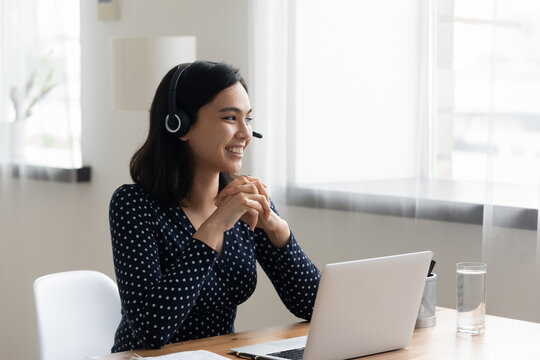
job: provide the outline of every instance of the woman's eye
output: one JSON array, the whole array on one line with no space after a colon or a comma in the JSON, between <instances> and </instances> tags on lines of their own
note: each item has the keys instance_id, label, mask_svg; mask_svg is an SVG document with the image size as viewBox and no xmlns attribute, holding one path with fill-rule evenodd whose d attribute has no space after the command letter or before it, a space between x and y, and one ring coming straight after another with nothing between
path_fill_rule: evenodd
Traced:
<instances>
[{"instance_id":1,"label":"woman's eye","mask_svg":"<svg viewBox=\"0 0 540 360\"><path fill-rule=\"evenodd\" d=\"M232 115L230 116L226 116L222 118L223 120L230 121L236 121L237 119L237 117ZM245 120L246 123L250 123L253 119L252 117L246 117Z\"/></svg>"}]
</instances>

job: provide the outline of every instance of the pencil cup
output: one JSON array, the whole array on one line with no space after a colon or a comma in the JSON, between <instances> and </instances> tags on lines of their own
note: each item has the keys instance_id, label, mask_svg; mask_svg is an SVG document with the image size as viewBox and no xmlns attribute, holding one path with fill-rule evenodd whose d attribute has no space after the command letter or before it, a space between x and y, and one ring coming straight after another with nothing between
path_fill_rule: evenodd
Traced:
<instances>
[{"instance_id":1,"label":"pencil cup","mask_svg":"<svg viewBox=\"0 0 540 360\"><path fill-rule=\"evenodd\" d=\"M436 284L437 274L431 274L427 278L423 294L420 305L415 327L420 328L432 327L432 326L436 325L436 317L435 313L436 301Z\"/></svg>"}]
</instances>

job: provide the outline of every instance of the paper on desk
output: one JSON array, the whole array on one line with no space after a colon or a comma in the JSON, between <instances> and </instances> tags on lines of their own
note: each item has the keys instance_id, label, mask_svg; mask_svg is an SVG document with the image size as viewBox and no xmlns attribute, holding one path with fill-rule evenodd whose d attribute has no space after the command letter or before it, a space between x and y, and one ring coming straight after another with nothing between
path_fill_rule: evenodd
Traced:
<instances>
[{"instance_id":1,"label":"paper on desk","mask_svg":"<svg viewBox=\"0 0 540 360\"><path fill-rule=\"evenodd\" d=\"M202 350L198 350L194 351L188 351L175 353L161 356L151 357L142 357L138 355L131 357L131 360L230 360L226 358L214 353L208 351Z\"/></svg>"}]
</instances>

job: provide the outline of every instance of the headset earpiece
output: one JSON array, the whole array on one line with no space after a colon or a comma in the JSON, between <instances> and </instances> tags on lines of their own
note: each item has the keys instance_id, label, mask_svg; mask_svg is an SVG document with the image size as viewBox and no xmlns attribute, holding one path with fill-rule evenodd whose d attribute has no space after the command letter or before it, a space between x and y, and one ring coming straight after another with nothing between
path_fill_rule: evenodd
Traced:
<instances>
[{"instance_id":1,"label":"headset earpiece","mask_svg":"<svg viewBox=\"0 0 540 360\"><path fill-rule=\"evenodd\" d=\"M176 107L176 91L180 78L185 70L190 66L188 65L184 67L180 64L171 78L169 89L168 108L169 112L165 119L165 126L167 131L177 137L185 136L189 130L191 123L189 116L185 111Z\"/></svg>"},{"instance_id":2,"label":"headset earpiece","mask_svg":"<svg viewBox=\"0 0 540 360\"><path fill-rule=\"evenodd\" d=\"M181 121L180 117L176 114L174 114L174 118L171 119L169 114L166 115L165 126L166 128L169 133L173 133L173 134L179 131L181 127ZM175 125L170 125L173 124Z\"/></svg>"}]
</instances>

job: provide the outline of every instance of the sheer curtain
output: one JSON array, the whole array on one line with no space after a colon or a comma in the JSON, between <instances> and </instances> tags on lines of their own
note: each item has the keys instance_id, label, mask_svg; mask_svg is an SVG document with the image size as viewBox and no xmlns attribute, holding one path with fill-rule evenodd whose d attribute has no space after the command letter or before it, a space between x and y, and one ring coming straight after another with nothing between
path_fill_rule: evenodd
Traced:
<instances>
[{"instance_id":1,"label":"sheer curtain","mask_svg":"<svg viewBox=\"0 0 540 360\"><path fill-rule=\"evenodd\" d=\"M540 206L540 132L538 126L540 122L540 66L540 25L537 20L540 15L540 4L535 1L521 0L517 1L493 0L480 7L471 8L463 1L454 1L455 37L462 40L468 31L483 40L482 49L474 51L476 63L464 61L464 53L471 50L457 44L455 48L456 94L461 94L461 98L456 97L456 109L469 108L473 114L457 116L467 117L460 126L471 135L477 133L479 144L485 145L475 165L484 184L484 199L482 246L482 260L492 265L490 271L492 277L499 280L490 284L490 295L495 298L511 294L520 300L515 304L521 309L511 307L503 310L503 305L498 303L497 311L505 312L510 316L519 317L520 309L535 315L530 320L540 321L538 306L540 299L540 234L538 226L538 210ZM465 95L475 91L483 93L475 104L465 99ZM517 283L530 285L522 288L518 287ZM459 77L459 73L472 75Z\"/></svg>"},{"instance_id":2,"label":"sheer curtain","mask_svg":"<svg viewBox=\"0 0 540 360\"><path fill-rule=\"evenodd\" d=\"M7 167L14 168L15 163L20 177L29 166L36 166L46 171L47 168L81 168L81 162L80 60L79 19L79 1L53 0L25 1L5 0L1 2L0 15L1 20L0 41L0 70L2 81L0 92L0 159L5 169L4 174L8 173Z\"/></svg>"},{"instance_id":3,"label":"sheer curtain","mask_svg":"<svg viewBox=\"0 0 540 360\"><path fill-rule=\"evenodd\" d=\"M488 263L488 313L539 321L540 281L540 239L538 229L538 210L540 203L540 69L539 3L530 0L510 1L419 0L413 1L386 0L373 3L342 0L282 1L251 1L251 30L250 93L255 113L254 126L266 136L252 148L252 173L270 183L274 199L295 209L290 213L312 213L315 220L319 210L337 221L309 223L315 242L325 242L323 234L334 234L329 228L340 226L361 231L362 222L376 221L400 228L375 230L368 236L384 239L388 244L372 243L390 253L427 248L435 249L440 278L438 293L443 306L455 306L455 261L484 261ZM338 249L330 246L318 257L323 262L338 259L344 255L331 256ZM403 239L388 240L385 235L402 231ZM362 214L376 214L384 217L375 218Z\"/></svg>"},{"instance_id":4,"label":"sheer curtain","mask_svg":"<svg viewBox=\"0 0 540 360\"><path fill-rule=\"evenodd\" d=\"M277 200L284 200L287 181L287 168L292 166L291 161L289 145L293 135L293 127L288 120L291 116L291 102L294 101L291 85L292 80L289 63L291 58L290 48L293 46L289 19L290 13L290 4L287 0L269 1L257 1L250 2L252 16L250 16L251 55L249 68L250 90L250 96L256 119L254 126L260 132L264 134L264 141L257 142L256 146L252 146L252 172L263 179L274 188L273 197Z\"/></svg>"}]
</instances>

